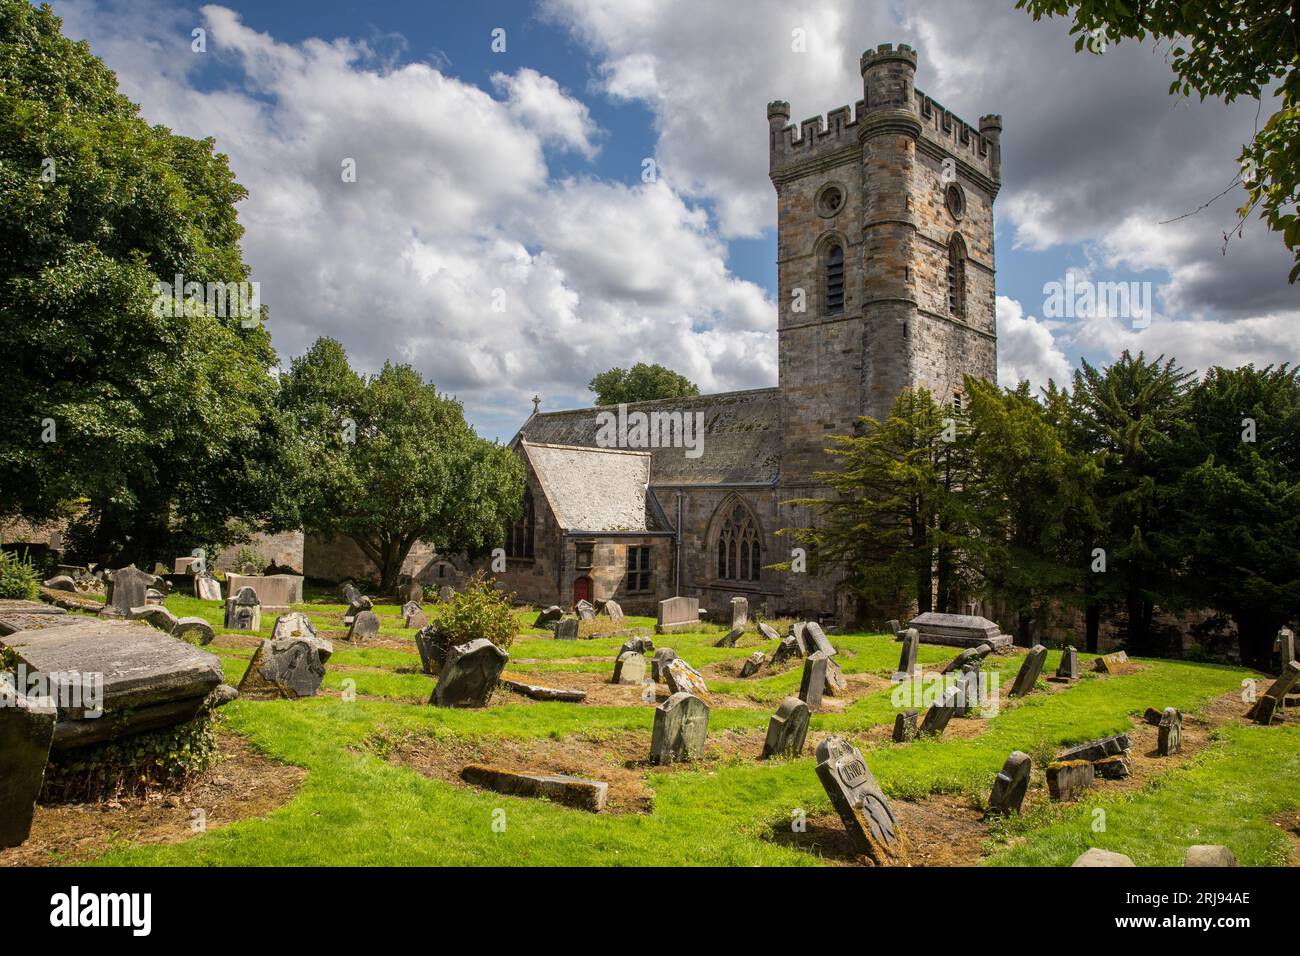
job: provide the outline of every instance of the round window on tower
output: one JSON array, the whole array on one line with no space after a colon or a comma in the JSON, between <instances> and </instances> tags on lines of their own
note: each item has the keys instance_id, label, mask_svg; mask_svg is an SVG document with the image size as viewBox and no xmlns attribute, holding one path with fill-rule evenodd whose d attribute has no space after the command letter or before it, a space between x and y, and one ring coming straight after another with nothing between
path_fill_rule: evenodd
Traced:
<instances>
[{"instance_id":1,"label":"round window on tower","mask_svg":"<svg viewBox=\"0 0 1300 956\"><path fill-rule=\"evenodd\" d=\"M823 186L817 195L815 206L818 214L824 218L832 218L841 212L845 204L845 194L843 188L838 184L833 183Z\"/></svg>"},{"instance_id":2,"label":"round window on tower","mask_svg":"<svg viewBox=\"0 0 1300 956\"><path fill-rule=\"evenodd\" d=\"M945 195L945 203L948 210L954 219L959 220L963 218L966 208L964 192L959 184L953 183L948 186Z\"/></svg>"}]
</instances>

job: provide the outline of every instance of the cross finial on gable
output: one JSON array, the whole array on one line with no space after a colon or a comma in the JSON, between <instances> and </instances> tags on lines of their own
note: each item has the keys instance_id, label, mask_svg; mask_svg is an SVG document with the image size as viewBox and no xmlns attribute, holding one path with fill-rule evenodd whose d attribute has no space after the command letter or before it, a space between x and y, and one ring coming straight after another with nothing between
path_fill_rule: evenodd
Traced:
<instances>
[{"instance_id":1,"label":"cross finial on gable","mask_svg":"<svg viewBox=\"0 0 1300 956\"><path fill-rule=\"evenodd\" d=\"M538 413L540 406L541 401L540 396L534 395L532 400L534 407L534 414Z\"/></svg>"}]
</instances>

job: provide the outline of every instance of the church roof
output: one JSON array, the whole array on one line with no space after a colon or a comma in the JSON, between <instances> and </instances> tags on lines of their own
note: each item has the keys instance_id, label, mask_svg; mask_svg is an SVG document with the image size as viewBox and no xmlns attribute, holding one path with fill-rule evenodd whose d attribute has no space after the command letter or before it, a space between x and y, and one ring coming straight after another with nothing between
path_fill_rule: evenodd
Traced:
<instances>
[{"instance_id":1,"label":"church roof","mask_svg":"<svg viewBox=\"0 0 1300 956\"><path fill-rule=\"evenodd\" d=\"M566 531L609 532L629 532L654 530L647 520L647 487L650 469L650 455L645 452L545 444L524 440L520 444L529 461L559 525Z\"/></svg>"},{"instance_id":2,"label":"church roof","mask_svg":"<svg viewBox=\"0 0 1300 956\"><path fill-rule=\"evenodd\" d=\"M776 387L627 404L627 412L677 412L703 415L703 436L698 457L689 457L683 447L646 448L651 460L649 482L656 486L707 484L775 484L779 471L782 446L779 395ZM595 448L600 427L597 417L600 412L618 412L618 406L606 406L535 414L522 426L518 437L529 442Z\"/></svg>"}]
</instances>

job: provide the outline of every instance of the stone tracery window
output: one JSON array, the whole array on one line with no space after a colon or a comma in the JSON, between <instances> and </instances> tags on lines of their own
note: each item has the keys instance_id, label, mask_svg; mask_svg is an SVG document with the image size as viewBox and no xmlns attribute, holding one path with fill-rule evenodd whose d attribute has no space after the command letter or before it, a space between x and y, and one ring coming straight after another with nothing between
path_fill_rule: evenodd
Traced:
<instances>
[{"instance_id":1,"label":"stone tracery window","mask_svg":"<svg viewBox=\"0 0 1300 956\"><path fill-rule=\"evenodd\" d=\"M749 509L741 501L736 501L729 506L729 511L719 530L716 544L717 576L720 580L759 581L762 564L761 545L757 523Z\"/></svg>"}]
</instances>

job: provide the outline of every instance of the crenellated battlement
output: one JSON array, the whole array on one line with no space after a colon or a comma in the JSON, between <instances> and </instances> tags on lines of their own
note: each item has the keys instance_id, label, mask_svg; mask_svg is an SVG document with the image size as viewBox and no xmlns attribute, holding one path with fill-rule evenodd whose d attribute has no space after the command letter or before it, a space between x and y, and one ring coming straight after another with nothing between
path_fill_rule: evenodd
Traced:
<instances>
[{"instance_id":1,"label":"crenellated battlement","mask_svg":"<svg viewBox=\"0 0 1300 956\"><path fill-rule=\"evenodd\" d=\"M859 119L866 106L861 99L856 104L843 106L803 120L798 124L789 124L789 105L785 103L769 104L769 120L773 125L772 134L773 168L829 154L848 146L856 147Z\"/></svg>"},{"instance_id":2,"label":"crenellated battlement","mask_svg":"<svg viewBox=\"0 0 1300 956\"><path fill-rule=\"evenodd\" d=\"M954 155L980 170L994 180L1000 180L999 141L1002 121L1000 115L992 114L981 116L979 127L973 126L922 91L915 90L916 110L922 121L922 135Z\"/></svg>"}]
</instances>

